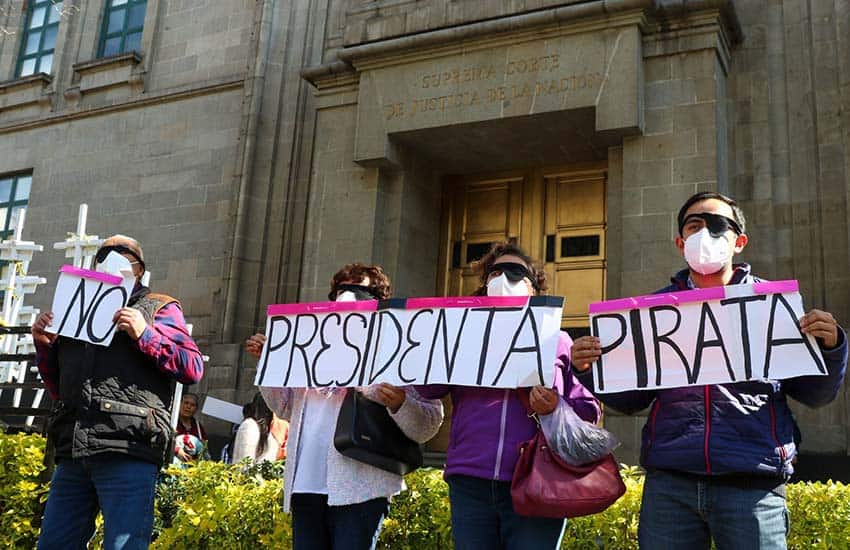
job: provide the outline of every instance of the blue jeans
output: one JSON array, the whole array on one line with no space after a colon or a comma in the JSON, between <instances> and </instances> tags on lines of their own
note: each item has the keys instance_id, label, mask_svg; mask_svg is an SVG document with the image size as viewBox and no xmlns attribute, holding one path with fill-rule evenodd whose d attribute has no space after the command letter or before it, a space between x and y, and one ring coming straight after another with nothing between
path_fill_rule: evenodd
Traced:
<instances>
[{"instance_id":1,"label":"blue jeans","mask_svg":"<svg viewBox=\"0 0 850 550\"><path fill-rule=\"evenodd\" d=\"M336 506L328 506L326 494L294 493L291 500L291 510L293 534L293 550L367 550L375 548L384 519L388 511L388 498L379 498L355 504Z\"/></svg>"},{"instance_id":2,"label":"blue jeans","mask_svg":"<svg viewBox=\"0 0 850 550\"><path fill-rule=\"evenodd\" d=\"M131 550L148 548L153 524L155 483L158 471L157 465L120 454L107 454L85 459L64 459L59 462L53 474L38 544L38 550L69 549L85 549L95 530L95 519L99 509L104 518L104 550Z\"/></svg>"},{"instance_id":3,"label":"blue jeans","mask_svg":"<svg viewBox=\"0 0 850 550\"><path fill-rule=\"evenodd\" d=\"M454 546L456 550L507 549L505 550L554 549L559 548L566 523L564 519L519 516L514 510L510 491L510 482L496 481L461 475L452 475L447 478L451 507L451 517Z\"/></svg>"},{"instance_id":4,"label":"blue jeans","mask_svg":"<svg viewBox=\"0 0 850 550\"><path fill-rule=\"evenodd\" d=\"M684 476L662 471L649 471L646 477L640 514L639 533L640 548L648 550L681 549L710 549L712 537L718 550L786 550L786 538L790 524L784 497L771 490L745 487L745 478L740 486L721 484L696 477Z\"/></svg>"}]
</instances>

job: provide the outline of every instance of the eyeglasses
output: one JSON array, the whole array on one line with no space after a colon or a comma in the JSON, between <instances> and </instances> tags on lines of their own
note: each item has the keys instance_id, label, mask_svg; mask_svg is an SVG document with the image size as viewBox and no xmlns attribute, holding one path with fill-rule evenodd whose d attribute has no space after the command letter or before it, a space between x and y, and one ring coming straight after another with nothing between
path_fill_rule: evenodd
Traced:
<instances>
[{"instance_id":1,"label":"eyeglasses","mask_svg":"<svg viewBox=\"0 0 850 550\"><path fill-rule=\"evenodd\" d=\"M103 263L110 252L115 252L121 254L128 254L137 260L131 263L131 265L138 263L144 268L145 264L136 252L124 245L112 245L108 246L104 246L98 250L95 256L95 263Z\"/></svg>"}]
</instances>

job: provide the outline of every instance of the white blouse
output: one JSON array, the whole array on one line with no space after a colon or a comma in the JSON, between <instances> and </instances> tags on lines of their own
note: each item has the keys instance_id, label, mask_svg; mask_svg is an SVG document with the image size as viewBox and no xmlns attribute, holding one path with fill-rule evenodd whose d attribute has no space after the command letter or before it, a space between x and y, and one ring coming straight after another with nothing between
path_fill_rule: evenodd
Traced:
<instances>
[{"instance_id":1,"label":"white blouse","mask_svg":"<svg viewBox=\"0 0 850 550\"><path fill-rule=\"evenodd\" d=\"M258 423L252 418L246 418L240 425L235 438L234 445L232 462L235 463L247 457L256 462L265 461L275 461L281 444L269 432L267 436L267 444L263 454L259 456L255 456L260 440L260 429Z\"/></svg>"}]
</instances>

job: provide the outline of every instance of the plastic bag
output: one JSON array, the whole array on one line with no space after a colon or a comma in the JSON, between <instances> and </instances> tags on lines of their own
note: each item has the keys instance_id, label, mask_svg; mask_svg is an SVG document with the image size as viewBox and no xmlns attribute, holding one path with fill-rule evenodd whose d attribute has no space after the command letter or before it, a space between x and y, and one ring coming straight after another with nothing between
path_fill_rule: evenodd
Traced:
<instances>
[{"instance_id":1,"label":"plastic bag","mask_svg":"<svg viewBox=\"0 0 850 550\"><path fill-rule=\"evenodd\" d=\"M559 405L552 413L538 417L548 445L564 460L569 464L579 466L597 461L609 454L620 444L619 440L610 432L580 418L568 403L560 401Z\"/></svg>"}]
</instances>

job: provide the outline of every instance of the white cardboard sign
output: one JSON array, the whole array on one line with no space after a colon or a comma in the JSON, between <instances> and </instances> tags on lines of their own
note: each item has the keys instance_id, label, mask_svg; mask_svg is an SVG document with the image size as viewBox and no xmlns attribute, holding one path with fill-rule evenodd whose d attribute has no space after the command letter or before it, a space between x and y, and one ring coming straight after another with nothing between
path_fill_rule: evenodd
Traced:
<instances>
[{"instance_id":1,"label":"white cardboard sign","mask_svg":"<svg viewBox=\"0 0 850 550\"><path fill-rule=\"evenodd\" d=\"M206 396L202 410L202 414L230 422L235 424L239 424L243 421L242 406L218 399L211 396Z\"/></svg>"},{"instance_id":2,"label":"white cardboard sign","mask_svg":"<svg viewBox=\"0 0 850 550\"><path fill-rule=\"evenodd\" d=\"M601 339L602 355L593 366L594 388L600 393L731 383L752 380L777 379L826 374L824 361L815 339L800 332L799 321L804 312L796 280L724 286L600 302L590 305L591 333Z\"/></svg>"},{"instance_id":3,"label":"white cardboard sign","mask_svg":"<svg viewBox=\"0 0 850 550\"><path fill-rule=\"evenodd\" d=\"M102 346L109 346L116 328L113 319L115 312L126 306L132 293L136 279L131 275L119 276L83 269L64 264L61 269L52 304L53 322L45 331Z\"/></svg>"},{"instance_id":4,"label":"white cardboard sign","mask_svg":"<svg viewBox=\"0 0 850 550\"><path fill-rule=\"evenodd\" d=\"M485 387L512 388L552 383L563 301L560 297L539 296L535 297L484 297L395 299L384 301L332 302L275 305L269 306L264 349L260 358L255 385L268 387L354 387L386 382L396 385L423 384L446 384Z\"/></svg>"}]
</instances>

